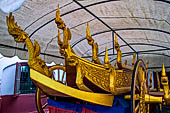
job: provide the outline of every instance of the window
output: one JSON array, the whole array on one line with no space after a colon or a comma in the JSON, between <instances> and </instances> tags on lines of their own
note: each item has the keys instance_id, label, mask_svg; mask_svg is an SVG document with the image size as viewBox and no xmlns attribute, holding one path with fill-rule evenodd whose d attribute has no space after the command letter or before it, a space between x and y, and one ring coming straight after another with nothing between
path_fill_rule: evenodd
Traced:
<instances>
[{"instance_id":1,"label":"window","mask_svg":"<svg viewBox=\"0 0 170 113\"><path fill-rule=\"evenodd\" d=\"M15 95L20 94L28 94L35 93L36 91L36 87L35 85L30 78L30 69L27 63L16 63L16 71L15 82L15 86L14 93Z\"/></svg>"}]
</instances>

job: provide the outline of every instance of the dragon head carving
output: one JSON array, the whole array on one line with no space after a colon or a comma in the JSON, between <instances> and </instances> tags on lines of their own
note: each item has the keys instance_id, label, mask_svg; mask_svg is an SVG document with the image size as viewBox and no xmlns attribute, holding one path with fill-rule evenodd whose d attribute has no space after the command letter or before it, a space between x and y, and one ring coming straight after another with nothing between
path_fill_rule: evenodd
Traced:
<instances>
[{"instance_id":1,"label":"dragon head carving","mask_svg":"<svg viewBox=\"0 0 170 113\"><path fill-rule=\"evenodd\" d=\"M17 22L15 22L14 17L14 15L13 17L11 12L9 15L9 18L7 15L6 20L6 21L8 28L8 30L9 34L13 36L15 41L18 42L24 42L28 36L28 34L21 29L17 24Z\"/></svg>"}]
</instances>

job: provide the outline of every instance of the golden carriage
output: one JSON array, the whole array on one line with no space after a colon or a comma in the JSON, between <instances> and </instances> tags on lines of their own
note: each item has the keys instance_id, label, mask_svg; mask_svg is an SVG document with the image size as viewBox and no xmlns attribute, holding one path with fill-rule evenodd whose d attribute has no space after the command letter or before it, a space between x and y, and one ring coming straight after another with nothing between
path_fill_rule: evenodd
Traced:
<instances>
[{"instance_id":1,"label":"golden carriage","mask_svg":"<svg viewBox=\"0 0 170 113\"><path fill-rule=\"evenodd\" d=\"M27 34L19 27L14 22L14 18L11 12L7 19L8 31L14 38L16 42L22 42L26 43L28 50L29 54L28 63L31 69L30 72L30 76L32 80L38 88L36 94L36 102L38 110L41 113L45 112L43 110L44 106L41 105L41 95L44 94L50 97L72 97L89 102L101 105L108 106L113 106L114 95L118 95L123 94L125 99L131 99L131 112L137 113L135 112L144 113L149 112L149 103L156 103L160 104L164 103L168 105L170 104L170 98L169 91L168 80L166 76L164 66L163 66L161 83L164 87L164 96L158 96L158 97L150 95L149 92L148 83L147 68L148 63L145 64L141 59L135 62L135 55L133 55L132 66L128 68L126 60L123 65L121 59L122 54L117 40L117 36L115 36L115 48L117 51L117 63L113 66L109 63L107 48L105 52L104 65L101 64L97 56L98 52L98 45L94 41L90 34L88 23L87 26L87 38L88 44L92 46L93 56L93 63L80 57L75 54L68 41L71 40L71 33L62 20L59 13L59 8L58 8L55 21L57 25L58 29L63 30L63 41L61 41L60 32L58 32L58 42L61 55L65 58L65 66L58 65L48 68L45 63L40 57L40 48L38 43L35 39L34 46L32 43ZM52 71L57 69L65 71L64 72L61 80L55 80ZM66 74L66 79L64 82L64 77Z\"/></svg>"}]
</instances>

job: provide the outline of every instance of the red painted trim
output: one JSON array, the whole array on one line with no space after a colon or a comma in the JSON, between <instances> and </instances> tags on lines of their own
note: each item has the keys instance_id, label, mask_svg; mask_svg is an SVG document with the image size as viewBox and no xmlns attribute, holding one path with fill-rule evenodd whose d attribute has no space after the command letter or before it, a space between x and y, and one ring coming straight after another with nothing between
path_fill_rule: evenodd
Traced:
<instances>
[{"instance_id":1,"label":"red painted trim","mask_svg":"<svg viewBox=\"0 0 170 113\"><path fill-rule=\"evenodd\" d=\"M22 66L28 66L28 63L26 62L20 62L18 63Z\"/></svg>"},{"instance_id":2,"label":"red painted trim","mask_svg":"<svg viewBox=\"0 0 170 113\"><path fill-rule=\"evenodd\" d=\"M16 83L18 70L18 65L19 65L17 61L16 63L16 69L15 76L14 89L14 95L17 96L16 93Z\"/></svg>"}]
</instances>

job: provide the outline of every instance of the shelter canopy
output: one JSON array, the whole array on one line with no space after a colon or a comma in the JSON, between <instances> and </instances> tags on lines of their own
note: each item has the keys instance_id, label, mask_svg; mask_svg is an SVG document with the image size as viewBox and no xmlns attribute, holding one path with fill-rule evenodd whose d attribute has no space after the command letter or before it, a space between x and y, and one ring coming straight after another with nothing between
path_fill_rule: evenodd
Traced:
<instances>
[{"instance_id":1,"label":"shelter canopy","mask_svg":"<svg viewBox=\"0 0 170 113\"><path fill-rule=\"evenodd\" d=\"M41 56L46 62L50 62L54 61L58 64L64 61L59 52L59 47L57 44L57 38L58 30L56 25L54 21L57 8L57 5L60 4L60 13L62 18L66 24L70 29L72 34L72 38L70 42L76 54L81 57L91 60L92 51L85 38L86 36L86 23L88 22L90 27L90 31L94 40L98 43L99 47L99 56L102 62L104 58L104 53L106 46L108 49L109 57L110 61L115 62L116 52L113 48L114 33L116 32L119 36L118 41L121 47L124 58L131 59L133 53L138 53L138 58L149 59L150 63L149 66L153 67L157 66L161 66L162 63L165 63L165 66L170 66L170 1L166 0L56 0L26 0L23 4L20 9L14 12L15 19L18 23L18 25L28 33L31 40L36 40L39 42L41 49ZM12 36L9 35L7 28L6 22L6 18L7 14L0 11L0 53L6 56L13 56L17 55L22 59L27 59L28 55L27 51L23 43L15 43ZM131 60L128 61L130 64Z\"/></svg>"}]
</instances>

